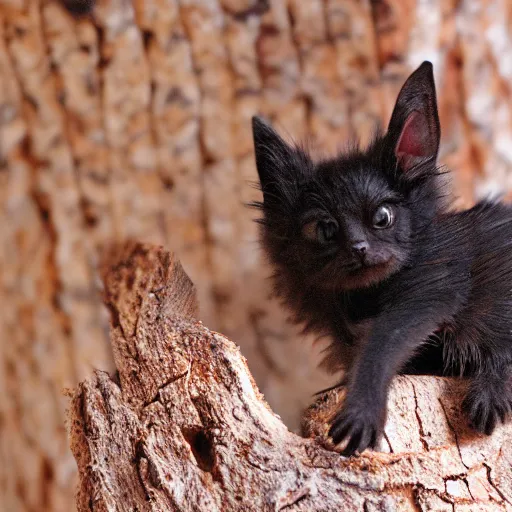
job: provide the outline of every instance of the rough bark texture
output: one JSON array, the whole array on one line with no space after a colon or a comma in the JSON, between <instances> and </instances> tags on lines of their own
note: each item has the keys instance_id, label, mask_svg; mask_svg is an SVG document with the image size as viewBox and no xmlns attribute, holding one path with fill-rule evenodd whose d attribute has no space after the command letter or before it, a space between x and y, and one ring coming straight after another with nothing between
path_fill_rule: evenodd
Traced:
<instances>
[{"instance_id":1,"label":"rough bark texture","mask_svg":"<svg viewBox=\"0 0 512 512\"><path fill-rule=\"evenodd\" d=\"M512 190L511 80L512 76L512 3L508 0L181 0L97 0L92 15L73 19L56 0L0 0L0 475L0 501L8 511L70 511L76 469L65 439L63 388L75 385L95 368L112 370L112 358L107 341L107 317L101 306L97 286L97 254L103 243L132 237L174 249L198 287L202 320L239 342L263 394L289 426L297 427L300 412L315 391L329 384L315 369L318 349L297 341L297 334L269 294L266 269L258 252L256 227L243 203L259 196L246 182L256 180L248 121L253 113L263 113L296 139L307 137L319 151L332 151L351 135L366 140L375 122L386 123L396 93L406 75L425 57L435 62L443 130L442 159L455 170L455 189L462 205L489 191Z\"/></svg>"},{"instance_id":2,"label":"rough bark texture","mask_svg":"<svg viewBox=\"0 0 512 512\"><path fill-rule=\"evenodd\" d=\"M304 422L305 433L318 439L304 439L290 432L264 401L237 346L222 335L209 330L191 316L197 311L193 286L177 261L163 249L131 243L113 252L104 268L105 298L112 320L111 340L117 372L114 379L101 370L79 385L73 397L69 421L71 445L79 470L78 511L121 511L293 511L499 511L512 510L512 425L502 426L490 438L469 433L459 412L464 383L446 379L401 377L394 384L389 403L390 411L383 447L388 453L365 452L361 457L348 459L321 446L329 420L340 401L340 391L329 392L309 410Z\"/></svg>"}]
</instances>

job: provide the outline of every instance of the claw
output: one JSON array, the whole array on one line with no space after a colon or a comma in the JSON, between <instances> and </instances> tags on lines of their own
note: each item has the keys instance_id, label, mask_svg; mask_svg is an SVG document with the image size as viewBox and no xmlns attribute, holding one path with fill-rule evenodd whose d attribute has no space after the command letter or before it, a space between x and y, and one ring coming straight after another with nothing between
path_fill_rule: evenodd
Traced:
<instances>
[{"instance_id":1,"label":"claw","mask_svg":"<svg viewBox=\"0 0 512 512\"><path fill-rule=\"evenodd\" d=\"M380 409L365 407L360 404L357 406L346 405L335 417L329 431L329 435L335 444L339 444L343 441L348 441L341 453L345 456L353 456L356 452L360 453L369 447L375 447L382 424L380 420L383 416Z\"/></svg>"},{"instance_id":2,"label":"claw","mask_svg":"<svg viewBox=\"0 0 512 512\"><path fill-rule=\"evenodd\" d=\"M342 440L346 438L350 431L351 425L346 422L347 421L341 420L337 420L335 419L329 431L329 435L333 440L334 444L339 444Z\"/></svg>"},{"instance_id":3,"label":"claw","mask_svg":"<svg viewBox=\"0 0 512 512\"><path fill-rule=\"evenodd\" d=\"M361 432L356 432L355 435L350 438L350 440L345 448L341 453L345 456L347 457L352 456L357 450L358 452L360 447L362 434Z\"/></svg>"}]
</instances>

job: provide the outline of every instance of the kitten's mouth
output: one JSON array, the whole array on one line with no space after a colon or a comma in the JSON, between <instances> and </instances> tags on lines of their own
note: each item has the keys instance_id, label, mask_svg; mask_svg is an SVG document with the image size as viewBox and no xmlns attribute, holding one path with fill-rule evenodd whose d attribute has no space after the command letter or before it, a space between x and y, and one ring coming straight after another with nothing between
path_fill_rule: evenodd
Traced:
<instances>
[{"instance_id":1,"label":"kitten's mouth","mask_svg":"<svg viewBox=\"0 0 512 512\"><path fill-rule=\"evenodd\" d=\"M389 256L389 258L385 260L373 261L367 259L365 260L357 260L352 263L345 268L350 274L354 274L375 269L383 269L389 266L393 258Z\"/></svg>"},{"instance_id":2,"label":"kitten's mouth","mask_svg":"<svg viewBox=\"0 0 512 512\"><path fill-rule=\"evenodd\" d=\"M343 283L344 289L349 289L367 287L382 281L391 275L397 266L396 263L395 258L391 257L386 260L374 263L362 262L357 262L347 273L346 278Z\"/></svg>"},{"instance_id":3,"label":"kitten's mouth","mask_svg":"<svg viewBox=\"0 0 512 512\"><path fill-rule=\"evenodd\" d=\"M316 286L320 283L322 288L333 290L352 290L366 288L383 281L388 278L400 268L400 260L394 254L385 259L381 259L372 263L368 261L362 262L358 260L350 263L346 263L338 266L335 262L332 266L323 267L320 277L317 273L312 281Z\"/></svg>"},{"instance_id":4,"label":"kitten's mouth","mask_svg":"<svg viewBox=\"0 0 512 512\"><path fill-rule=\"evenodd\" d=\"M372 264L362 263L358 265L352 270L348 273L353 276L366 274L377 273L382 273L389 270L390 264L390 260L380 263Z\"/></svg>"}]
</instances>

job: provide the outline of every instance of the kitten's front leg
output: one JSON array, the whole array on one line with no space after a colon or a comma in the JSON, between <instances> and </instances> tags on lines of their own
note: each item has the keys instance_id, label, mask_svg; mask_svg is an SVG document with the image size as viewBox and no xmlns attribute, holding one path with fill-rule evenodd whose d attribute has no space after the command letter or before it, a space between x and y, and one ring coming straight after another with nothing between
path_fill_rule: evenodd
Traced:
<instances>
[{"instance_id":1,"label":"kitten's front leg","mask_svg":"<svg viewBox=\"0 0 512 512\"><path fill-rule=\"evenodd\" d=\"M345 457L363 451L368 447L375 447L385 424L386 414L386 407L389 384L394 373L391 369L394 365L391 360L391 346L401 343L397 340L392 340L374 335L368 341L362 353L356 362L351 372L344 401L341 409L334 418L329 433L336 445L346 439L347 443L342 453Z\"/></svg>"},{"instance_id":2,"label":"kitten's front leg","mask_svg":"<svg viewBox=\"0 0 512 512\"><path fill-rule=\"evenodd\" d=\"M346 397L341 409L334 418L329 433L336 445L346 439L347 445L342 453L347 456L363 451L368 447L374 447L383 429L386 417L386 407L389 386L393 377L440 323L452 317L456 310L458 301L453 298L436 294L426 299L424 290L420 300L402 295L400 303L376 320L371 334L355 363L350 376Z\"/></svg>"}]
</instances>

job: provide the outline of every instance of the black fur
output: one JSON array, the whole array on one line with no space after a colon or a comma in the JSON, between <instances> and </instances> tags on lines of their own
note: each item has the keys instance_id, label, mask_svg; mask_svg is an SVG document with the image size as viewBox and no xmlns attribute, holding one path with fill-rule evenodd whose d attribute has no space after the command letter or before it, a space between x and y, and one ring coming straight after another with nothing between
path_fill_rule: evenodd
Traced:
<instances>
[{"instance_id":1,"label":"black fur","mask_svg":"<svg viewBox=\"0 0 512 512\"><path fill-rule=\"evenodd\" d=\"M294 314L295 320L317 333L331 336L333 341L326 361L331 368L347 368L347 398L333 421L330 433L335 443L346 441L346 456L375 445L385 422L388 387L397 372L463 375L472 378L463 407L473 428L488 435L512 410L512 396L508 372L512 357L512 208L496 202L482 202L465 212L451 212L444 204L442 189L443 176L436 163L440 134L432 66L426 61L410 76L399 95L386 135L378 135L366 150L355 149L330 160L313 162L305 150L287 145L268 124L256 117L253 121L256 160L263 195L261 224L263 245L275 269L275 289Z\"/></svg>"}]
</instances>

